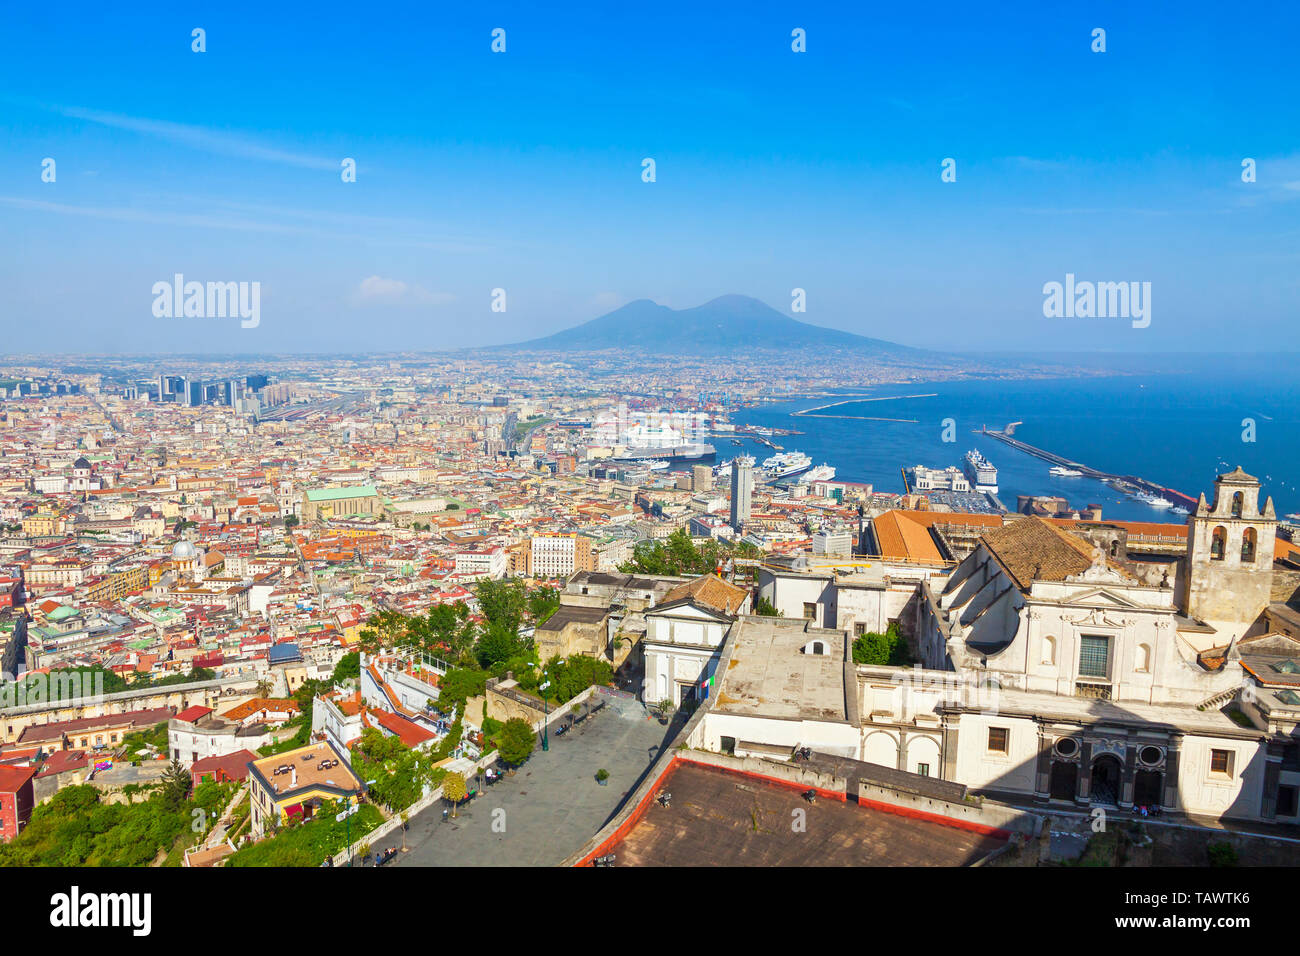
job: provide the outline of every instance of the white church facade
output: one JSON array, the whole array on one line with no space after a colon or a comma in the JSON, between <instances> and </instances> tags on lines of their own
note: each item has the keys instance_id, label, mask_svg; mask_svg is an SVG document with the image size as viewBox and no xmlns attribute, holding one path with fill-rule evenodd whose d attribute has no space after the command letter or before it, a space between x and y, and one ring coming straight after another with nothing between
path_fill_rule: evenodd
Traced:
<instances>
[{"instance_id":1,"label":"white church facade","mask_svg":"<svg viewBox=\"0 0 1300 956\"><path fill-rule=\"evenodd\" d=\"M1271 501L1259 502L1259 482L1239 470L1218 477L1213 504L1203 498L1189 519L1186 552L1180 561L1154 565L1126 554L1122 542L1026 516L984 533L976 547L946 574L926 574L897 618L907 625L922 661L913 669L846 664L844 693L855 697L856 753L846 753L841 727L822 740L798 743L910 772L954 780L981 792L1052 806L1158 807L1191 815L1300 823L1300 737L1291 737L1300 719L1300 694L1280 682L1272 691L1259 686L1260 663L1243 668L1242 648L1254 647L1285 682L1293 668L1300 691L1300 660L1286 656L1300 641L1266 638L1276 524ZM808 605L810 592L837 588L834 580L782 586L789 574L767 577L765 594L786 618L805 618L810 629L835 618Z\"/></svg>"}]
</instances>

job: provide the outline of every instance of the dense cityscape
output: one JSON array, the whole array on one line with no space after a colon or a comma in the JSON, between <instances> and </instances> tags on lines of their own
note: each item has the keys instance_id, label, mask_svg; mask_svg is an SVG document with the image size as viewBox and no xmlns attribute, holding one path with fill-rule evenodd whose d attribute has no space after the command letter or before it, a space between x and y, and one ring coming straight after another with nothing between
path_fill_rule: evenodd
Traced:
<instances>
[{"instance_id":1,"label":"dense cityscape","mask_svg":"<svg viewBox=\"0 0 1300 956\"><path fill-rule=\"evenodd\" d=\"M970 943L981 928L940 914L992 895L1034 901L1003 923L1034 939L1167 929L1224 935L1283 922L1287 868L1300 864L1300 417L1297 251L1300 7L1268 0L1235 17L1204 5L786 5L413 4L381 9L145 3L111 7L15 5L1 13L0 362L0 864L21 950L25 932L236 944L386 946L401 933L439 946L490 909L478 946L524 943L512 908L591 946L642 939L643 912L668 912L677 937L759 946L753 901L780 900L789 919L850 911L833 940L860 944L859 882L875 876L868 928L918 929L925 944ZM593 879L622 898L588 915L568 905Z\"/></svg>"},{"instance_id":2,"label":"dense cityscape","mask_svg":"<svg viewBox=\"0 0 1300 956\"><path fill-rule=\"evenodd\" d=\"M613 358L595 375L577 357L472 356L354 359L115 360L102 372L83 359L12 365L0 372L0 497L4 698L0 760L4 864L243 866L527 864L685 865L700 840L732 863L1065 865L1074 860L1206 864L1215 854L1275 864L1291 852L1267 831L1300 818L1300 754L1291 738L1300 719L1300 550L1257 479L1236 468L1196 499L1172 492L1157 504L1172 521L1122 521L1051 494L1001 501L996 464L974 450L952 464L899 462L899 488L876 490L797 450L816 420L790 413L788 429L738 424L745 410L799 395L822 413L838 403L824 382L788 375L774 386L743 363L715 363L708 391L693 368ZM727 771L748 775L769 814L795 797L844 838L843 859L802 840L744 840L742 818L698 811L727 805ZM70 838L64 822L98 804L115 822L93 837ZM873 834L829 809L844 800L870 808ZM514 839L491 839L495 808L515 815ZM864 380L894 380L866 362ZM1147 824L1176 816L1178 830ZM1115 821L1097 832L1095 810Z\"/></svg>"}]
</instances>

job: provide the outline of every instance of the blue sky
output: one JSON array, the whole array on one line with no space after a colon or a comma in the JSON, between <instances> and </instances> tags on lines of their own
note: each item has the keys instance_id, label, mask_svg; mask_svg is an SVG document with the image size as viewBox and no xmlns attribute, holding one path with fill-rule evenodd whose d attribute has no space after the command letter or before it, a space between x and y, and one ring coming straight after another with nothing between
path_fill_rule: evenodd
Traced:
<instances>
[{"instance_id":1,"label":"blue sky","mask_svg":"<svg viewBox=\"0 0 1300 956\"><path fill-rule=\"evenodd\" d=\"M748 293L788 312L793 287L807 290L807 321L915 345L960 349L1296 350L1300 345L1300 14L1295 3L1260 3L1240 12L1217 4L1051 3L921 5L905 10L786 4L541 4L237 5L7 5L0 21L0 302L12 350L233 352L460 347L514 341L571 326L638 297L684 308L725 293ZM180 271L188 280L261 282L261 325L253 330L226 319L155 319L151 286ZM1126 319L1045 319L1042 286L1070 272L1082 280L1152 282L1152 325L1134 330ZM342 158L356 158L357 183L340 182ZM1258 182L1241 183L1242 158L1257 160ZM506 29L507 53L489 51L494 27ZM793 28L807 30L807 53L790 51ZM941 183L941 161L956 158L957 182ZM507 312L490 312L492 289L506 289ZM641 182L642 158L656 160L657 182ZM192 28L205 29L207 52L191 52ZM1091 52L1093 28L1106 29L1106 53ZM40 181L44 157L56 159L56 182Z\"/></svg>"}]
</instances>

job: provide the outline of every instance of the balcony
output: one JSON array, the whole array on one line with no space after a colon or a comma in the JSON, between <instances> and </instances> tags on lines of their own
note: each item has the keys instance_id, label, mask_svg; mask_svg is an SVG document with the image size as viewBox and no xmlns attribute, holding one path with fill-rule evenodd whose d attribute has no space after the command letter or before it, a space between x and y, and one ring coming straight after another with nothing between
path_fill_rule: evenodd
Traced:
<instances>
[{"instance_id":1,"label":"balcony","mask_svg":"<svg viewBox=\"0 0 1300 956\"><path fill-rule=\"evenodd\" d=\"M1105 700L1110 700L1112 695L1111 683L1094 681L1075 681L1075 696L1088 699Z\"/></svg>"}]
</instances>

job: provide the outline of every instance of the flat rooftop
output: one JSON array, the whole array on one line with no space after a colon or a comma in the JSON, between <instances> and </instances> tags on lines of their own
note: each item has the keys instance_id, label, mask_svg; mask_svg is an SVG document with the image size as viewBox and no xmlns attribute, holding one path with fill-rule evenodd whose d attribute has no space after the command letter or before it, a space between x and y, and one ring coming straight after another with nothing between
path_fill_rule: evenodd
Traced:
<instances>
[{"instance_id":1,"label":"flat rooftop","mask_svg":"<svg viewBox=\"0 0 1300 956\"><path fill-rule=\"evenodd\" d=\"M729 661L712 708L715 713L760 717L838 721L848 721L845 687L848 639L844 631L814 627L801 620L754 616L744 616L736 627ZM802 653L814 641L822 644L824 654Z\"/></svg>"},{"instance_id":2,"label":"flat rooftop","mask_svg":"<svg viewBox=\"0 0 1300 956\"><path fill-rule=\"evenodd\" d=\"M669 809L652 802L632 830L607 852L616 854L615 866L968 866L1003 844L998 838L821 797L811 805L801 798L800 789L773 784L760 778L680 761L668 772L661 785L673 794ZM794 832L791 812L797 808L806 810L806 831Z\"/></svg>"},{"instance_id":3,"label":"flat rooftop","mask_svg":"<svg viewBox=\"0 0 1300 956\"><path fill-rule=\"evenodd\" d=\"M320 742L254 761L250 766L268 785L277 798L311 788L322 787L348 792L360 790L361 784L337 751L327 742ZM275 770L282 766L292 767L295 772L276 774ZM327 769L321 769L320 765L326 760L338 762Z\"/></svg>"},{"instance_id":4,"label":"flat rooftop","mask_svg":"<svg viewBox=\"0 0 1300 956\"><path fill-rule=\"evenodd\" d=\"M542 631L561 631L570 623L592 625L601 623L610 612L607 607L588 607L562 603L558 609L544 622L536 629Z\"/></svg>"}]
</instances>

